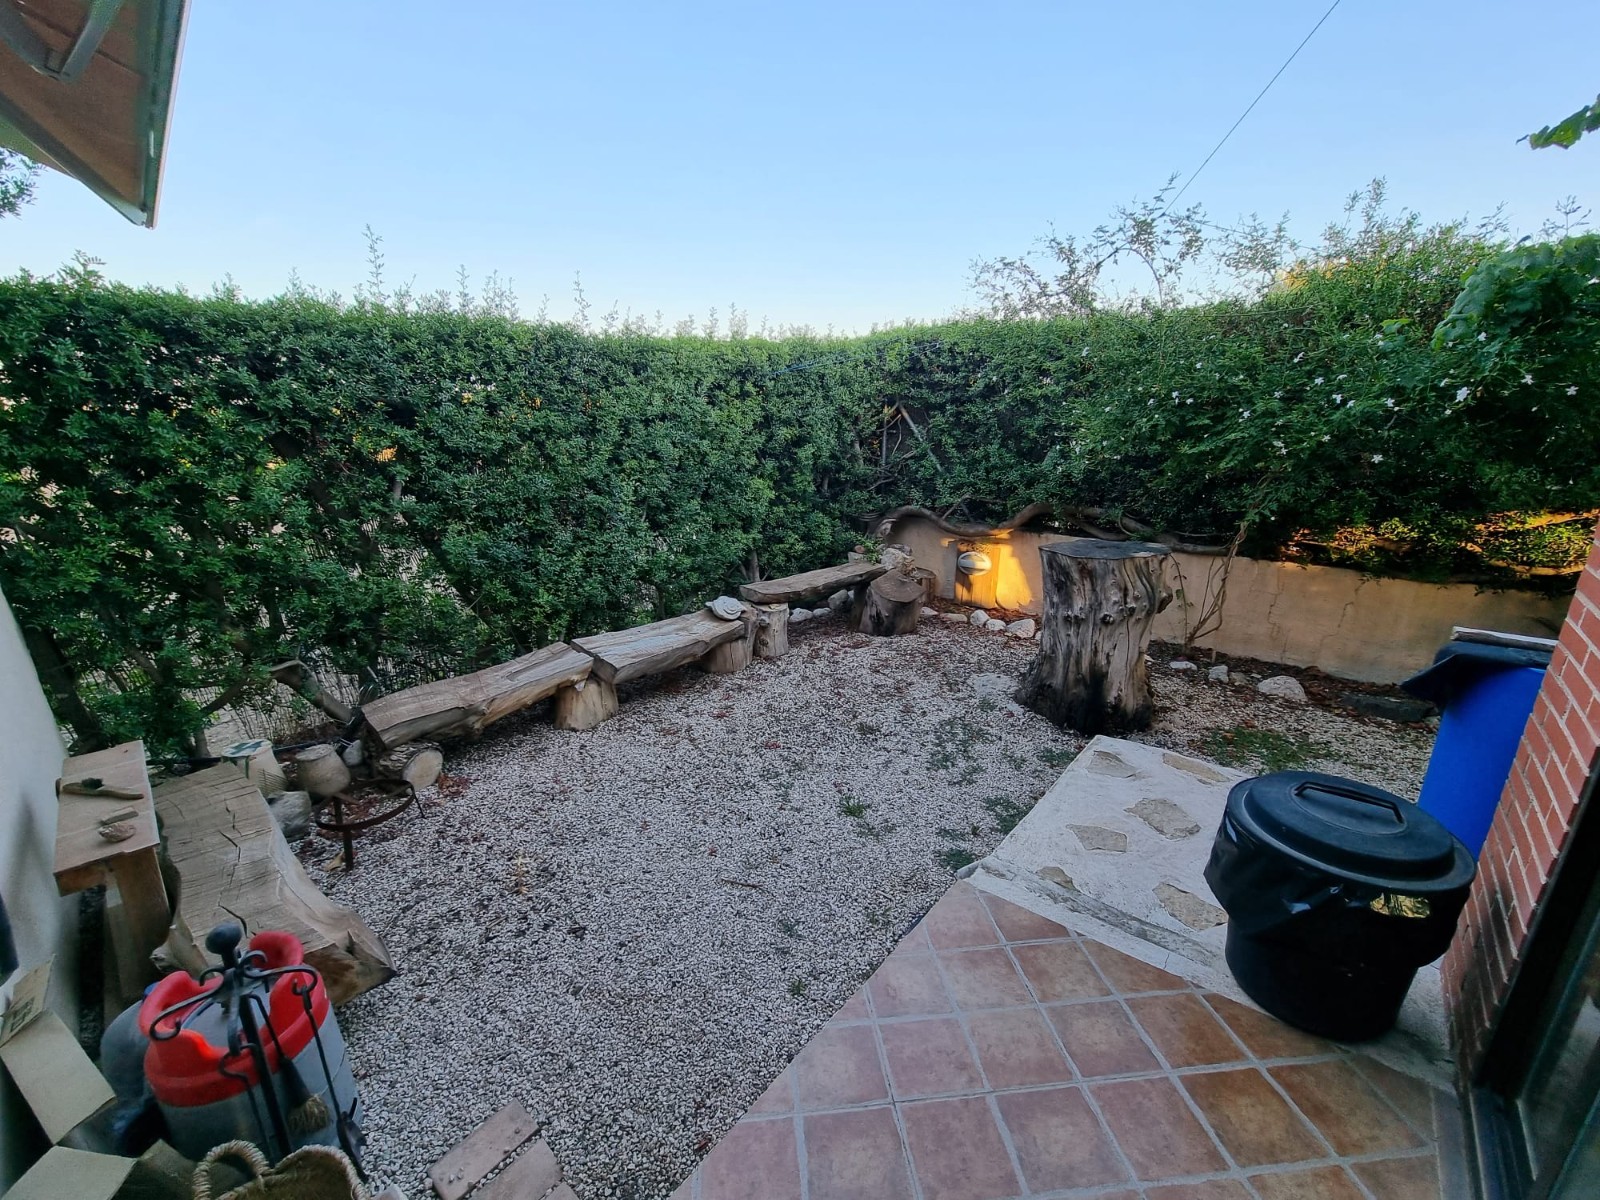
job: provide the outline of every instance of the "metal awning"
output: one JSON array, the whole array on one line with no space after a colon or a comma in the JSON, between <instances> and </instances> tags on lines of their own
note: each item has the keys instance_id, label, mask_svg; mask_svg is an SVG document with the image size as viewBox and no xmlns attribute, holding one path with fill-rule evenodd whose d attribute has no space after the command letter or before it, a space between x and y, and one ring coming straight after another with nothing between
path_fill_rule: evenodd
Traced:
<instances>
[{"instance_id":1,"label":"metal awning","mask_svg":"<svg viewBox=\"0 0 1600 1200\"><path fill-rule=\"evenodd\" d=\"M174 88L189 0L0 0L0 144L73 176L136 224L154 226Z\"/></svg>"}]
</instances>

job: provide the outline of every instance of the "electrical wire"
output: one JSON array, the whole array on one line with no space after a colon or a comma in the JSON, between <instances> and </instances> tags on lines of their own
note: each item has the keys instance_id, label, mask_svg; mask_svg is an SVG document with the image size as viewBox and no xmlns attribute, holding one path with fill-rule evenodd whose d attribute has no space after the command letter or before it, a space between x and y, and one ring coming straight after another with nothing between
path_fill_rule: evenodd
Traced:
<instances>
[{"instance_id":1,"label":"electrical wire","mask_svg":"<svg viewBox=\"0 0 1600 1200\"><path fill-rule=\"evenodd\" d=\"M1224 135L1186 181L1163 211L1162 216L1170 211L1194 181L1225 144L1317 32L1339 6L1342 0L1334 0L1331 5Z\"/></svg>"}]
</instances>

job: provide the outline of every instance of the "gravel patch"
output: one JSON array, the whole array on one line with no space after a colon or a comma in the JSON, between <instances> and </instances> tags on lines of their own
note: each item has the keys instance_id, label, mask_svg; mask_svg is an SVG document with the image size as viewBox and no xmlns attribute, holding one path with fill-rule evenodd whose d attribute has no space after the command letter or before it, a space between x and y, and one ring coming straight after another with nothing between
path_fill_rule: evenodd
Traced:
<instances>
[{"instance_id":1,"label":"gravel patch","mask_svg":"<svg viewBox=\"0 0 1600 1200\"><path fill-rule=\"evenodd\" d=\"M1038 644L931 619L916 638L866 639L825 618L791 630L792 653L728 677L681 671L625 693L620 716L590 733L559 733L539 714L500 726L481 742L449 754L450 787L424 795L424 810L362 838L354 873L321 871L333 847L315 839L301 848L329 896L356 907L388 942L400 976L340 1010L368 1109L369 1165L379 1179L425 1194L425 1168L503 1103L519 1098L540 1120L574 1190L582 1197L664 1198L952 881L954 869L994 848L1085 743L1010 701L1011 687ZM1192 753L1207 746L1247 757L1266 734L1269 752L1308 754L1312 764L1415 794L1432 733L1329 710L1260 697L1246 671L1224 684L1152 667L1160 714L1143 740Z\"/></svg>"}]
</instances>

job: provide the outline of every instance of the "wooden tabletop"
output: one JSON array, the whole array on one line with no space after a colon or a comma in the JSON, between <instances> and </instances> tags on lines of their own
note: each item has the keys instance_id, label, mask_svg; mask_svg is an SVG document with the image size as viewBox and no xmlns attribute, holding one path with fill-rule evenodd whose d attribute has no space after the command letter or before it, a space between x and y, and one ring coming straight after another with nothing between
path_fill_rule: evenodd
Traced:
<instances>
[{"instance_id":1,"label":"wooden tabletop","mask_svg":"<svg viewBox=\"0 0 1600 1200\"><path fill-rule=\"evenodd\" d=\"M91 797L69 794L58 794L58 818L54 871L60 893L65 896L105 881L108 862L119 857L153 849L160 843L143 742L135 740L101 751L65 759L57 791L70 784L97 777L105 788L138 793L137 799ZM120 841L109 842L99 835L101 823L117 814L132 811L133 835Z\"/></svg>"}]
</instances>

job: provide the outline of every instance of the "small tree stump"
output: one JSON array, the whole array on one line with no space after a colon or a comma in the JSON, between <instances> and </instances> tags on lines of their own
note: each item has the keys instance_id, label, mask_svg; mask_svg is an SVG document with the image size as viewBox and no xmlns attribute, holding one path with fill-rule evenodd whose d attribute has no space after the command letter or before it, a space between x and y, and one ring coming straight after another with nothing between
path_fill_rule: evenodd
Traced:
<instances>
[{"instance_id":1,"label":"small tree stump","mask_svg":"<svg viewBox=\"0 0 1600 1200\"><path fill-rule=\"evenodd\" d=\"M444 760L441 749L436 743L408 743L385 754L378 761L377 772L381 777L402 780L411 784L417 792L433 785L441 774Z\"/></svg>"},{"instance_id":2,"label":"small tree stump","mask_svg":"<svg viewBox=\"0 0 1600 1200\"><path fill-rule=\"evenodd\" d=\"M595 728L618 713L618 699L615 686L592 673L588 679L563 687L556 693L555 702L554 724L556 728L571 731L583 731Z\"/></svg>"},{"instance_id":3,"label":"small tree stump","mask_svg":"<svg viewBox=\"0 0 1600 1200\"><path fill-rule=\"evenodd\" d=\"M923 580L906 569L894 569L880 576L866 587L864 595L859 595L854 611L855 628L860 632L875 636L891 636L916 632L926 589Z\"/></svg>"},{"instance_id":4,"label":"small tree stump","mask_svg":"<svg viewBox=\"0 0 1600 1200\"><path fill-rule=\"evenodd\" d=\"M1168 548L1154 543L1078 539L1041 546L1044 592L1040 651L1025 675L1016 699L1057 724L1087 734L1144 729L1151 723L1153 705L1145 657L1154 618L1171 598L1161 584Z\"/></svg>"},{"instance_id":5,"label":"small tree stump","mask_svg":"<svg viewBox=\"0 0 1600 1200\"><path fill-rule=\"evenodd\" d=\"M753 652L756 658L777 659L786 654L789 648L788 629L790 606L786 603L756 604L756 632Z\"/></svg>"}]
</instances>

